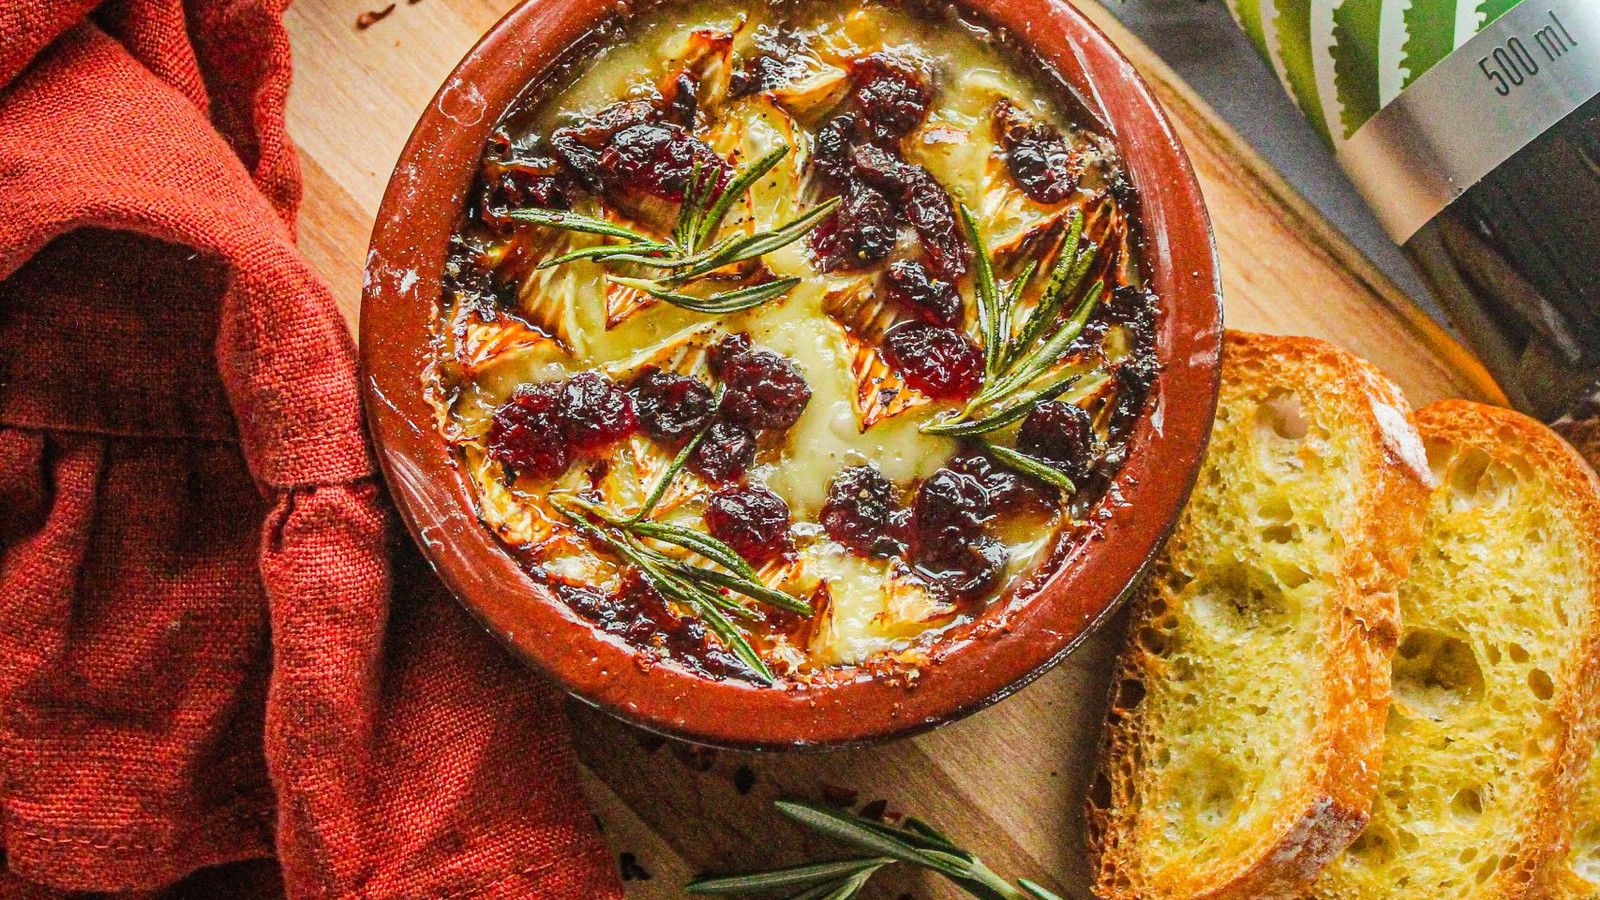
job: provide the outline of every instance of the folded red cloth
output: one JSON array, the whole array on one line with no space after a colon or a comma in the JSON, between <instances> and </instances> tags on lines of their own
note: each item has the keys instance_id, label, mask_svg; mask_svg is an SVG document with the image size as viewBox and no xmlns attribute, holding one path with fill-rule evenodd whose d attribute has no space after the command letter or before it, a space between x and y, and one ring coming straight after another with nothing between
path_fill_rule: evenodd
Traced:
<instances>
[{"instance_id":1,"label":"folded red cloth","mask_svg":"<svg viewBox=\"0 0 1600 900\"><path fill-rule=\"evenodd\" d=\"M621 891L583 800L557 698L490 641L430 579L386 514L360 424L352 345L327 288L292 244L299 174L282 126L290 55L276 0L0 0L0 836L5 848L0 897L60 898L71 892L155 892L172 897L609 899Z\"/></svg>"}]
</instances>

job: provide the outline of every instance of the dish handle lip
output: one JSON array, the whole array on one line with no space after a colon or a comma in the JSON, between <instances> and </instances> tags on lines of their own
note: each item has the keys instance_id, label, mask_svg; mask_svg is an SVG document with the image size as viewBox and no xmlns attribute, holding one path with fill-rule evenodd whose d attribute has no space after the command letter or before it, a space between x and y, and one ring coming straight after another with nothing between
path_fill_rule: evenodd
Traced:
<instances>
[{"instance_id":1,"label":"dish handle lip","mask_svg":"<svg viewBox=\"0 0 1600 900\"><path fill-rule=\"evenodd\" d=\"M508 12L466 55L428 104L399 159L381 204L368 254L359 329L361 392L379 463L409 532L444 584L499 641L577 697L644 728L687 740L742 750L854 746L916 733L954 720L1012 694L1068 655L1131 593L1170 533L1199 473L1219 390L1222 312L1218 261L1198 180L1173 128L1142 78L1096 26L1062 0L960 0L961 7L1010 32L1037 59L1093 102L1111 133L1135 187L1152 286L1161 299L1157 345L1161 368L1129 456L1107 496L1122 498L1125 514L1108 516L1027 598L1011 599L996 633L970 638L910 682L864 678L841 685L765 688L737 680L714 681L668 664L645 666L627 644L597 632L523 572L478 517L467 483L435 425L435 413L424 397L444 259L488 135L500 117L535 81L588 37L641 4L596 5L589 0L526 0Z\"/></svg>"}]
</instances>

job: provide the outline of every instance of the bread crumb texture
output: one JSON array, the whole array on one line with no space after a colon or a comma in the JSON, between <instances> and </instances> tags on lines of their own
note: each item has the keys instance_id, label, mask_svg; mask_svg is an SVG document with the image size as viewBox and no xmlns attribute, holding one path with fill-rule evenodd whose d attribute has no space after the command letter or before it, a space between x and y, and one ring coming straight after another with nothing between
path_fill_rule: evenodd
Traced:
<instances>
[{"instance_id":1,"label":"bread crumb texture","mask_svg":"<svg viewBox=\"0 0 1600 900\"><path fill-rule=\"evenodd\" d=\"M1596 531L1600 530L1593 476L1580 460L1543 427L1515 413L1451 400L1425 409L1418 417L1437 486L1432 493L1422 543L1399 593L1402 632L1392 671L1393 701L1388 714L1382 772L1370 822L1347 852L1326 869L1313 894L1331 900L1553 897L1569 876L1559 872L1574 794L1594 737L1592 684L1596 651ZM1600 865L1600 827L1592 817L1572 845L1574 866L1594 878Z\"/></svg>"}]
</instances>

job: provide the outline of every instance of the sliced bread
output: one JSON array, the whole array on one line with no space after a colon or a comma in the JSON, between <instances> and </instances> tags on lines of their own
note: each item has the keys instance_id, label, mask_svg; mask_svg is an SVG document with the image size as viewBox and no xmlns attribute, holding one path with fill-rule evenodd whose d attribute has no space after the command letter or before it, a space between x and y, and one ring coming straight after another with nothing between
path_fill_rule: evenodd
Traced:
<instances>
[{"instance_id":1,"label":"sliced bread","mask_svg":"<svg viewBox=\"0 0 1600 900\"><path fill-rule=\"evenodd\" d=\"M1350 850L1326 869L1312 894L1325 900L1403 900L1551 898L1563 892L1573 805L1595 738L1595 673L1600 654L1600 493L1593 470L1548 428L1518 413L1461 401L1444 401L1422 409L1417 418L1439 486L1431 494L1423 540L1399 593L1402 633L1395 664L1383 770L1370 824Z\"/></svg>"},{"instance_id":2,"label":"sliced bread","mask_svg":"<svg viewBox=\"0 0 1600 900\"><path fill-rule=\"evenodd\" d=\"M1326 862L1353 841L1366 820L1380 761L1390 662L1398 636L1394 592L1418 539L1429 479L1422 447L1401 392L1367 363L1320 340L1230 333L1225 340L1221 395L1208 455L1189 505L1132 610L1131 637L1119 665L1097 781L1091 792L1089 815L1097 894L1108 900L1175 898L1266 900L1299 896Z\"/></svg>"}]
</instances>

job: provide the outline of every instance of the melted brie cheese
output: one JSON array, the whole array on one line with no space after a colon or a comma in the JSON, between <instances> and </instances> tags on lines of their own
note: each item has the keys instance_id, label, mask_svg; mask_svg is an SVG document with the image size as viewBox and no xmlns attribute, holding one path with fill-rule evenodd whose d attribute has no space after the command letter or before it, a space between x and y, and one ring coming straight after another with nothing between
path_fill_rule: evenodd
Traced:
<instances>
[{"instance_id":1,"label":"melted brie cheese","mask_svg":"<svg viewBox=\"0 0 1600 900\"><path fill-rule=\"evenodd\" d=\"M621 381L648 364L706 378L703 349L723 333L747 331L756 343L793 359L813 393L805 412L780 445L764 448L750 477L783 496L796 523L797 557L772 578L799 597L824 589L828 601L797 646L780 640L768 651L791 669L859 663L877 656L910 653L959 617L956 608L932 595L901 561L864 558L823 537L815 522L834 476L845 466L870 463L901 485L932 475L956 452L954 440L920 433L919 426L951 409L949 403L910 402L865 427L859 401L863 390L851 370L861 346L825 308L831 295L870 290L877 274L818 273L803 240L768 255L764 263L777 275L803 279L786 298L726 317L709 317L638 296L618 298L600 266L581 260L530 274L520 286L517 315L529 324L513 338L473 332L469 378L453 387L447 411L452 437L462 443L482 515L510 544L540 549L542 564L554 574L603 586L615 585L619 567L559 528L538 499L544 491L577 487L585 475L577 465L554 483L504 483L505 473L481 449L491 413L521 385L599 368ZM1060 122L1053 103L991 47L946 24L877 5L814 12L804 28L806 73L784 88L720 105L705 140L738 167L788 144L789 154L736 204L723 229L773 228L804 211L815 192L806 180L812 128L846 84L845 61L878 50L927 60L946 75L925 124L905 141L907 160L926 166L957 200L975 208L991 245L999 246L1062 216L1065 205L1049 209L1026 199L1006 175L990 114L1002 98L1045 120ZM619 99L646 96L671 61L685 53L697 28L735 32L735 53L749 53L771 10L715 1L686 16L658 17L635 25L628 39L602 49L582 76L542 104L529 124L541 133ZM612 450L595 489L618 509L635 508L675 452L637 435ZM1050 544L1054 519L1042 516L998 531L1011 553L1010 576L1032 564ZM708 485L685 473L661 511L695 528ZM568 235L563 250L596 242L591 235ZM1067 399L1098 389L1104 378L1086 380ZM590 203L584 213L611 215Z\"/></svg>"}]
</instances>

